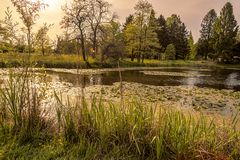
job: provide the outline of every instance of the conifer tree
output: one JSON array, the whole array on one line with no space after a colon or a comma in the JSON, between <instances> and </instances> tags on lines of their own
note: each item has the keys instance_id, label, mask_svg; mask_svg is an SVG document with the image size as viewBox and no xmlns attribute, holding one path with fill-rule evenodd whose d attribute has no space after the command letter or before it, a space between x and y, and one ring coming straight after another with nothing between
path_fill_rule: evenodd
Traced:
<instances>
[{"instance_id":1,"label":"conifer tree","mask_svg":"<svg viewBox=\"0 0 240 160\"><path fill-rule=\"evenodd\" d=\"M156 32L157 32L159 42L161 45L162 46L160 52L164 53L166 48L170 42L169 41L169 34L168 29L166 23L166 21L163 15L160 15L158 19L157 18L158 27Z\"/></svg>"},{"instance_id":2,"label":"conifer tree","mask_svg":"<svg viewBox=\"0 0 240 160\"><path fill-rule=\"evenodd\" d=\"M212 41L213 37L213 28L215 21L216 23L217 15L214 9L211 9L204 18L201 24L201 28L202 27L200 31L201 34L198 43L198 54L203 57L204 57L205 61L207 59L210 53L214 52L213 47Z\"/></svg>"},{"instance_id":3,"label":"conifer tree","mask_svg":"<svg viewBox=\"0 0 240 160\"><path fill-rule=\"evenodd\" d=\"M225 61L230 62L233 57L232 56L231 49L232 51L233 46L236 42L236 38L238 30L238 27L237 22L233 13L233 7L231 3L229 2L227 2L220 12L220 16L219 17L214 25L213 34L213 38L215 53L215 58L219 57L223 59Z\"/></svg>"},{"instance_id":4,"label":"conifer tree","mask_svg":"<svg viewBox=\"0 0 240 160\"><path fill-rule=\"evenodd\" d=\"M181 20L180 17L174 14L172 16L167 19L167 25L169 33L172 33L170 34L169 35L169 39L170 43L174 45L176 49L176 59L185 59L187 56L189 52L188 39L188 32L185 25Z\"/></svg>"},{"instance_id":5,"label":"conifer tree","mask_svg":"<svg viewBox=\"0 0 240 160\"><path fill-rule=\"evenodd\" d=\"M196 56L196 44L194 44L194 40L193 37L192 32L190 32L188 40L188 44L190 49L188 56L185 58L189 60L194 60Z\"/></svg>"}]
</instances>

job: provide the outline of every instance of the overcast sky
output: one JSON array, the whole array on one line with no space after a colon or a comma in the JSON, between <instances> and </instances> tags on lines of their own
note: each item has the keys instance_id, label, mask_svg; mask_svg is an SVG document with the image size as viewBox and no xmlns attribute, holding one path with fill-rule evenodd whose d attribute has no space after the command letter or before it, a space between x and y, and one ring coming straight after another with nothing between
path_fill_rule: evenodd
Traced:
<instances>
[{"instance_id":1,"label":"overcast sky","mask_svg":"<svg viewBox=\"0 0 240 160\"><path fill-rule=\"evenodd\" d=\"M163 14L166 18L172 14L177 14L181 16L182 20L186 25L188 30L192 31L195 41L199 36L200 26L202 19L207 12L211 9L215 9L218 14L223 6L228 0L150 0L148 1L153 4L153 6L157 13L157 16ZM35 26L35 30L45 22L50 24L53 23L55 27L51 31L51 37L54 38L57 34L61 34L62 32L59 26L59 23L62 17L61 6L66 3L67 0L45 0L50 6L46 10L42 12L40 18ZM112 11L117 13L119 17L120 22L124 22L126 17L130 14L134 12L133 6L134 7L138 0L108 0L112 5ZM240 24L240 0L229 0L233 4L235 16ZM11 7L11 0L0 0L0 19L4 18L4 11L7 6L9 6L13 9L15 9ZM14 13L14 16L17 20L18 14Z\"/></svg>"}]
</instances>

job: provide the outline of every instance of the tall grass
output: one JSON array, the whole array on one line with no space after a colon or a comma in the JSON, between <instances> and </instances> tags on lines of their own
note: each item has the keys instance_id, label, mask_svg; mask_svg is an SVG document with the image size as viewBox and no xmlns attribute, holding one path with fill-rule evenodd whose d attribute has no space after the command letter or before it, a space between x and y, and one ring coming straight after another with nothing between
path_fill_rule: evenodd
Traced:
<instances>
[{"instance_id":1,"label":"tall grass","mask_svg":"<svg viewBox=\"0 0 240 160\"><path fill-rule=\"evenodd\" d=\"M35 138L40 136L41 132L47 129L48 124L45 122L46 112L40 108L40 103L42 99L44 94L44 90L41 90L42 93L39 93L37 88L33 87L35 82L35 78L33 74L28 71L24 70L19 72L9 72L9 78L0 89L0 99L1 103L0 108L1 113L0 114L2 118L0 124L4 133L8 133L19 136L18 137L19 142L23 143L31 141Z\"/></svg>"},{"instance_id":2,"label":"tall grass","mask_svg":"<svg viewBox=\"0 0 240 160\"><path fill-rule=\"evenodd\" d=\"M238 123L237 118L233 116L232 120L217 119L202 114L188 113L183 113L181 110L165 108L160 106L144 105L138 102L128 103L124 103L124 111L120 105L95 99L92 99L91 103L84 99L75 101L69 100L63 101L59 95L55 95L57 104L49 107L57 110L50 115L54 118L54 122L47 117L41 107L42 91L31 87L33 82L32 75L26 74L10 76L8 82L5 86L1 88L0 99L0 133L6 136L16 137L17 143L22 145L5 150L4 156L9 159L24 158L34 159L41 153L41 159L111 159L177 159L175 160L202 159L216 160L223 159L239 159L240 155L240 133L237 127ZM40 139L48 144L36 146L26 152L26 144L33 144ZM33 151L35 151L33 155L29 158ZM24 152L19 151L21 147ZM47 141L46 137L51 137ZM45 149L50 146L51 149Z\"/></svg>"},{"instance_id":3,"label":"tall grass","mask_svg":"<svg viewBox=\"0 0 240 160\"><path fill-rule=\"evenodd\" d=\"M70 144L74 140L78 139L79 135L84 136L90 141L94 141L101 146L100 153L111 153L113 157L116 155L125 156L130 155L132 158L143 159L224 159L230 158L237 159L240 155L239 131L236 130L236 121L230 124L215 122L215 119L202 115L194 116L190 114L185 114L180 111L156 107L146 106L136 103L127 104L126 111L123 112L120 106L113 104L93 103L93 105L81 107L79 106L73 106L68 103L64 108L67 108L67 112L62 112L64 116L60 119L65 119L65 122L59 121L66 128L63 128L65 140ZM73 114L75 113L82 113L79 115ZM82 112L78 112L79 108Z\"/></svg>"}]
</instances>

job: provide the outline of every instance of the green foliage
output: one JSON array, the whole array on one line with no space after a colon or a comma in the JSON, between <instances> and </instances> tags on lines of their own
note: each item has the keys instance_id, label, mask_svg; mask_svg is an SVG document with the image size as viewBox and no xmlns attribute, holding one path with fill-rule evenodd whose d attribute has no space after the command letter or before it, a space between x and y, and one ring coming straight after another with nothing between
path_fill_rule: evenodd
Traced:
<instances>
[{"instance_id":1,"label":"green foliage","mask_svg":"<svg viewBox=\"0 0 240 160\"><path fill-rule=\"evenodd\" d=\"M173 44L169 44L166 49L164 55L163 59L166 60L175 60L176 58L176 50L174 45Z\"/></svg>"},{"instance_id":2,"label":"green foliage","mask_svg":"<svg viewBox=\"0 0 240 160\"><path fill-rule=\"evenodd\" d=\"M194 40L191 32L190 31L189 40L188 38L188 43L190 50L189 54L187 55L186 59L190 60L194 60L196 56L197 52L197 44L194 44Z\"/></svg>"},{"instance_id":3,"label":"green foliage","mask_svg":"<svg viewBox=\"0 0 240 160\"><path fill-rule=\"evenodd\" d=\"M116 22L112 20L109 24L103 25L101 27L101 39L100 41L102 52L101 62L103 62L105 58L112 58L115 60L117 60L123 56L124 48L124 37L122 32L120 28L121 26L119 22Z\"/></svg>"},{"instance_id":4,"label":"green foliage","mask_svg":"<svg viewBox=\"0 0 240 160\"><path fill-rule=\"evenodd\" d=\"M229 2L227 2L220 12L220 17L217 19L215 24L214 25L213 35L214 37L214 47L215 53L214 57L216 58L219 57L226 61L230 62L231 61L233 57L232 58L231 50L233 46L236 42L236 38L238 30L237 22L235 19L233 12L233 7L231 3Z\"/></svg>"},{"instance_id":5,"label":"green foliage","mask_svg":"<svg viewBox=\"0 0 240 160\"><path fill-rule=\"evenodd\" d=\"M158 28L158 25L157 20L155 16L155 11L153 10L152 9L149 20L148 29L147 33L145 33L146 37L145 38L144 44L146 45L145 49L148 53L147 57L152 57L157 55L158 54L161 47L161 44L159 43L158 36L157 32L156 32Z\"/></svg>"},{"instance_id":6,"label":"green foliage","mask_svg":"<svg viewBox=\"0 0 240 160\"><path fill-rule=\"evenodd\" d=\"M125 28L124 33L124 37L126 45L126 50L129 55L131 55L131 56L134 61L136 51L138 46L137 36L138 30L139 29L136 24L132 23L129 23Z\"/></svg>"},{"instance_id":7,"label":"green foliage","mask_svg":"<svg viewBox=\"0 0 240 160\"><path fill-rule=\"evenodd\" d=\"M167 27L166 21L163 15L160 15L158 19L157 18L158 27L156 32L157 32L159 42L162 46L161 50L160 50L162 53L166 51L165 50L170 43L169 41L169 37L170 39L169 34L170 34Z\"/></svg>"},{"instance_id":8,"label":"green foliage","mask_svg":"<svg viewBox=\"0 0 240 160\"><path fill-rule=\"evenodd\" d=\"M185 59L187 56L189 52L188 39L188 32L186 29L186 28L185 24L181 21L180 17L174 14L172 16L167 19L167 26L170 34L169 37L170 43L174 44L174 45L176 49L176 59Z\"/></svg>"},{"instance_id":9,"label":"green foliage","mask_svg":"<svg viewBox=\"0 0 240 160\"><path fill-rule=\"evenodd\" d=\"M50 37L49 39L48 33L52 25L47 25L45 22L44 24L38 31L35 38L35 44L36 48L42 52L42 55L45 55L46 51L47 50L51 50Z\"/></svg>"},{"instance_id":10,"label":"green foliage","mask_svg":"<svg viewBox=\"0 0 240 160\"><path fill-rule=\"evenodd\" d=\"M198 43L198 55L202 56L206 61L209 55L211 56L212 55L210 54L214 52L213 35L213 28L217 18L217 14L216 13L214 9L210 10L204 18L202 22L201 27L202 27L200 31L201 35L199 40Z\"/></svg>"},{"instance_id":11,"label":"green foliage","mask_svg":"<svg viewBox=\"0 0 240 160\"><path fill-rule=\"evenodd\" d=\"M233 13L233 7L230 2L226 3L218 18L214 9L210 10L203 19L200 32L201 36L198 41L197 45L193 43L192 35L190 35L185 25L181 20L180 16L174 14L166 19L161 14L157 20L152 4L145 0L139 0L134 8L135 12L126 18L126 23L122 25L114 21L115 15L111 15L110 9L112 5L104 0L75 0L62 8L64 15L60 26L66 30L66 32L57 37L56 47L54 51L58 54L82 54L82 59L88 64L89 54L103 65L108 61L114 62L116 59L130 57L133 62L136 57L139 64L142 60L142 64L145 59L156 59L160 60L161 53L164 53L168 45L173 44L176 50L176 59L186 59L195 60L197 51L197 56L206 59L221 59L225 62L231 63L234 62L238 63L239 59L237 39L239 40L237 34L238 30L238 26ZM23 23L25 27L21 32L17 23L13 20L12 12L8 7L5 13L5 17L0 24L0 52L6 53L9 52L18 52L23 53L27 51L30 53L41 50L42 54L51 50L50 40L47 34L49 26L45 25L39 30L35 38L37 43L33 44L33 38L32 27L39 16L39 12L47 6L42 0L34 1L11 0ZM27 34L27 36L23 36L22 33ZM28 49L26 46L28 43Z\"/></svg>"},{"instance_id":12,"label":"green foliage","mask_svg":"<svg viewBox=\"0 0 240 160\"><path fill-rule=\"evenodd\" d=\"M125 39L126 45L127 50L132 57L132 61L136 56L139 63L142 57L142 64L143 62L145 57L151 57L156 54L160 47L159 40L158 40L156 31L157 29L157 24L155 16L155 12L152 7L152 6L148 1L144 0L140 0L136 5L134 9L136 10L134 18L131 23L128 23L124 30Z\"/></svg>"},{"instance_id":13,"label":"green foliage","mask_svg":"<svg viewBox=\"0 0 240 160\"><path fill-rule=\"evenodd\" d=\"M78 52L77 48L78 44L76 40L75 39L73 40L70 39L70 35L69 34L65 32L63 36L57 36L57 42L55 52L57 54L77 54Z\"/></svg>"}]
</instances>

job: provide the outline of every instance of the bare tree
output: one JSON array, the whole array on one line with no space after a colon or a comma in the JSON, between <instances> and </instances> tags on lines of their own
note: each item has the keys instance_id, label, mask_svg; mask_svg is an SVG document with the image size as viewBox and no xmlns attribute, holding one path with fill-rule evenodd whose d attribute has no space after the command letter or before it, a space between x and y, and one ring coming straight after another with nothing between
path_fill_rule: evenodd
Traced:
<instances>
[{"instance_id":1,"label":"bare tree","mask_svg":"<svg viewBox=\"0 0 240 160\"><path fill-rule=\"evenodd\" d=\"M31 51L31 42L32 44L31 37L32 37L31 30L32 32L32 27L35 23L36 20L39 16L39 12L47 6L47 4L45 4L41 1L43 0L37 0L34 2L30 0L11 0L11 1L16 8L17 8L17 12L21 15L21 18L27 30L27 34L28 48L28 53L30 57Z\"/></svg>"},{"instance_id":2,"label":"bare tree","mask_svg":"<svg viewBox=\"0 0 240 160\"><path fill-rule=\"evenodd\" d=\"M86 36L86 30L88 26L87 17L88 19L89 13L89 2L86 0L73 0L73 2L68 5L66 4L63 8L63 10L65 14L61 22L61 24L63 28L67 28L72 30L74 34L76 34L76 39L80 41L83 59L85 61L87 61L86 56L86 50L85 46ZM77 34L75 33L77 32Z\"/></svg>"},{"instance_id":3,"label":"bare tree","mask_svg":"<svg viewBox=\"0 0 240 160\"><path fill-rule=\"evenodd\" d=\"M93 56L94 56L98 53L97 46L98 40L97 42L98 32L102 23L107 22L109 22L110 16L110 8L111 4L103 0L90 0L89 12L89 16L88 19L90 24L91 32L90 40L92 41L93 53L94 51Z\"/></svg>"}]
</instances>

